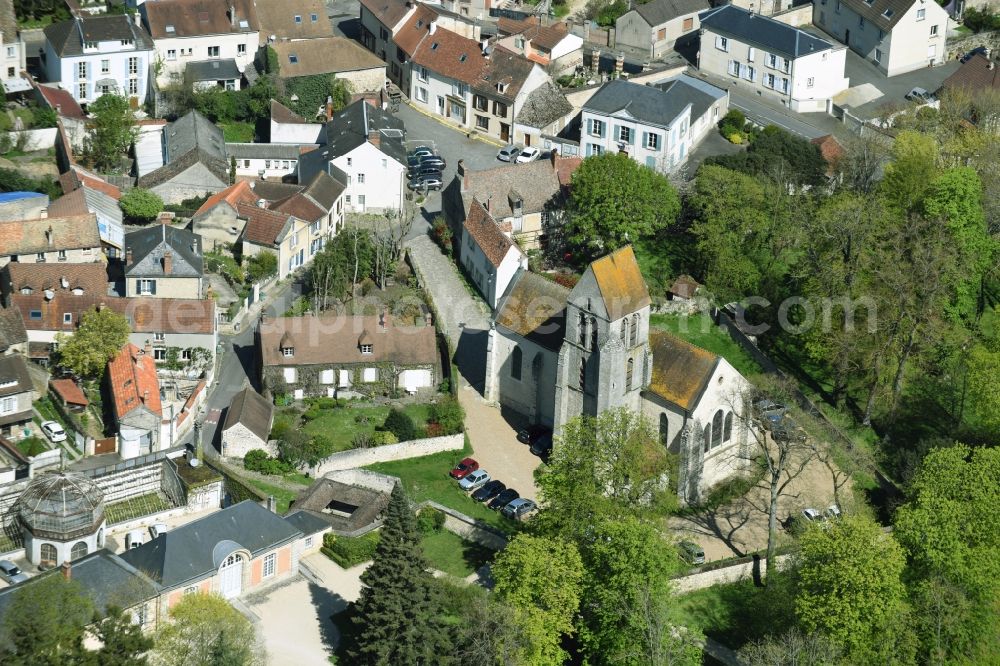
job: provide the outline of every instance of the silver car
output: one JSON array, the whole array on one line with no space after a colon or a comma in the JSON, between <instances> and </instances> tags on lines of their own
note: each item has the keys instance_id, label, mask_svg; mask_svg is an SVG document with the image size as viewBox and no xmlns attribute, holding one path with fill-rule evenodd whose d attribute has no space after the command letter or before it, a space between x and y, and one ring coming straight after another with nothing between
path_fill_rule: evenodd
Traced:
<instances>
[{"instance_id":1,"label":"silver car","mask_svg":"<svg viewBox=\"0 0 1000 666\"><path fill-rule=\"evenodd\" d=\"M508 162L514 162L520 153L520 148L512 144L509 144L500 150L497 155L497 160Z\"/></svg>"},{"instance_id":2,"label":"silver car","mask_svg":"<svg viewBox=\"0 0 1000 666\"><path fill-rule=\"evenodd\" d=\"M16 564L8 560L0 560L0 575L7 581L12 584L19 583L28 580L28 576L22 572Z\"/></svg>"}]
</instances>

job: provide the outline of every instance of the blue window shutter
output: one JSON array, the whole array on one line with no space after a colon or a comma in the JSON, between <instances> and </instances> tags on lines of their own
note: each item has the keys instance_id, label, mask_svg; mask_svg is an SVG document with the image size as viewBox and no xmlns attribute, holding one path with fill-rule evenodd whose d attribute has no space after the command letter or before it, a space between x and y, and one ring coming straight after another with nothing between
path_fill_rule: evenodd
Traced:
<instances>
[{"instance_id":1,"label":"blue window shutter","mask_svg":"<svg viewBox=\"0 0 1000 666\"><path fill-rule=\"evenodd\" d=\"M647 156L646 159L646 166L650 168L655 169L656 165L656 158L653 156Z\"/></svg>"},{"instance_id":2,"label":"blue window shutter","mask_svg":"<svg viewBox=\"0 0 1000 666\"><path fill-rule=\"evenodd\" d=\"M618 125L614 125L613 127L614 133L611 137L613 141L618 142L620 137L620 126Z\"/></svg>"},{"instance_id":3,"label":"blue window shutter","mask_svg":"<svg viewBox=\"0 0 1000 666\"><path fill-rule=\"evenodd\" d=\"M142 293L141 292L141 279L137 279L136 282L135 291L137 295Z\"/></svg>"},{"instance_id":4,"label":"blue window shutter","mask_svg":"<svg viewBox=\"0 0 1000 666\"><path fill-rule=\"evenodd\" d=\"M636 140L637 131L632 129L629 133L629 139L630 139L629 143L633 145L635 144Z\"/></svg>"},{"instance_id":5,"label":"blue window shutter","mask_svg":"<svg viewBox=\"0 0 1000 666\"><path fill-rule=\"evenodd\" d=\"M642 133L642 147L647 147L648 145L648 132L644 131Z\"/></svg>"},{"instance_id":6,"label":"blue window shutter","mask_svg":"<svg viewBox=\"0 0 1000 666\"><path fill-rule=\"evenodd\" d=\"M589 157L592 153L592 144L588 143L587 142L585 152L585 156Z\"/></svg>"}]
</instances>

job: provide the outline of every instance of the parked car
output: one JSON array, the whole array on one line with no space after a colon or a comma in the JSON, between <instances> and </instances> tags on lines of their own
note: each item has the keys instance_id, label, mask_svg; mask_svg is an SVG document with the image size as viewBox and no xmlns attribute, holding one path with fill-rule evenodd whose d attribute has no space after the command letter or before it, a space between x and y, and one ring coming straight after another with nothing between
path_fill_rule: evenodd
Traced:
<instances>
[{"instance_id":1,"label":"parked car","mask_svg":"<svg viewBox=\"0 0 1000 666\"><path fill-rule=\"evenodd\" d=\"M527 163L536 160L540 155L539 149L530 146L523 148L517 156L515 161L518 163Z\"/></svg>"},{"instance_id":2,"label":"parked car","mask_svg":"<svg viewBox=\"0 0 1000 666\"><path fill-rule=\"evenodd\" d=\"M442 174L441 170L432 166L422 166L413 171L409 175L411 180L420 178L424 176L432 176L440 179L442 178Z\"/></svg>"},{"instance_id":3,"label":"parked car","mask_svg":"<svg viewBox=\"0 0 1000 666\"><path fill-rule=\"evenodd\" d=\"M935 99L933 94L929 92L925 89L920 87L914 87L905 95L905 99L923 104L933 101Z\"/></svg>"},{"instance_id":4,"label":"parked car","mask_svg":"<svg viewBox=\"0 0 1000 666\"><path fill-rule=\"evenodd\" d=\"M802 511L802 515L807 521L812 522L818 522L823 520L823 516L820 511L814 508L807 508Z\"/></svg>"},{"instance_id":5,"label":"parked car","mask_svg":"<svg viewBox=\"0 0 1000 666\"><path fill-rule=\"evenodd\" d=\"M428 146L418 146L408 152L408 157L411 156L421 158L425 156L430 156L435 154L433 149Z\"/></svg>"},{"instance_id":6,"label":"parked car","mask_svg":"<svg viewBox=\"0 0 1000 666\"><path fill-rule=\"evenodd\" d=\"M130 530L126 535L126 550L128 550L142 546L145 540L145 533L140 529Z\"/></svg>"},{"instance_id":7,"label":"parked car","mask_svg":"<svg viewBox=\"0 0 1000 666\"><path fill-rule=\"evenodd\" d=\"M506 485L498 480L491 480L473 492L471 496L474 500L482 502L487 502L493 499L506 489Z\"/></svg>"},{"instance_id":8,"label":"parked car","mask_svg":"<svg viewBox=\"0 0 1000 666\"><path fill-rule=\"evenodd\" d=\"M41 423L41 429L45 434L53 443L66 441L67 437L66 433L62 426L57 422L53 421L46 421Z\"/></svg>"},{"instance_id":9,"label":"parked car","mask_svg":"<svg viewBox=\"0 0 1000 666\"><path fill-rule=\"evenodd\" d=\"M438 155L422 156L420 160L421 165L427 167L434 167L442 171L446 168L447 164L444 158Z\"/></svg>"},{"instance_id":10,"label":"parked car","mask_svg":"<svg viewBox=\"0 0 1000 666\"><path fill-rule=\"evenodd\" d=\"M19 583L28 580L28 576L22 572L16 564L9 560L0 560L0 574L5 580L11 584Z\"/></svg>"},{"instance_id":11,"label":"parked car","mask_svg":"<svg viewBox=\"0 0 1000 666\"><path fill-rule=\"evenodd\" d=\"M536 503L531 500L524 498L517 498L512 501L503 508L501 512L506 517L517 520L522 520L534 512L537 508Z\"/></svg>"},{"instance_id":12,"label":"parked car","mask_svg":"<svg viewBox=\"0 0 1000 666\"><path fill-rule=\"evenodd\" d=\"M481 469L471 472L459 481L459 485L463 490L470 491L478 488L490 481L490 476L486 471Z\"/></svg>"},{"instance_id":13,"label":"parked car","mask_svg":"<svg viewBox=\"0 0 1000 666\"><path fill-rule=\"evenodd\" d=\"M497 160L508 162L514 162L520 153L520 148L511 144L500 149L497 155Z\"/></svg>"},{"instance_id":14,"label":"parked car","mask_svg":"<svg viewBox=\"0 0 1000 666\"><path fill-rule=\"evenodd\" d=\"M545 458L552 452L553 444L552 431L545 430L532 439L530 445L530 451L535 455Z\"/></svg>"},{"instance_id":15,"label":"parked car","mask_svg":"<svg viewBox=\"0 0 1000 666\"><path fill-rule=\"evenodd\" d=\"M439 173L431 173L433 174L420 175L413 178L408 182L408 188L415 191L424 190L440 190L443 186L443 181Z\"/></svg>"},{"instance_id":16,"label":"parked car","mask_svg":"<svg viewBox=\"0 0 1000 666\"><path fill-rule=\"evenodd\" d=\"M472 472L479 469L479 463L475 460L471 458L463 458L450 472L450 476L460 480Z\"/></svg>"},{"instance_id":17,"label":"parked car","mask_svg":"<svg viewBox=\"0 0 1000 666\"><path fill-rule=\"evenodd\" d=\"M494 510L501 510L511 502L519 497L519 493L515 490L511 488L507 488L496 496L493 500L489 502L488 507Z\"/></svg>"},{"instance_id":18,"label":"parked car","mask_svg":"<svg viewBox=\"0 0 1000 666\"><path fill-rule=\"evenodd\" d=\"M963 64L967 62L977 55L987 55L987 48L984 46L980 46L971 50L961 57L960 62Z\"/></svg>"},{"instance_id":19,"label":"parked car","mask_svg":"<svg viewBox=\"0 0 1000 666\"><path fill-rule=\"evenodd\" d=\"M842 517L842 512L837 504L832 504L824 510L824 516L828 519L833 520L838 519Z\"/></svg>"},{"instance_id":20,"label":"parked car","mask_svg":"<svg viewBox=\"0 0 1000 666\"><path fill-rule=\"evenodd\" d=\"M409 172L419 167L423 158L421 156L411 155L407 157L407 166Z\"/></svg>"},{"instance_id":21,"label":"parked car","mask_svg":"<svg viewBox=\"0 0 1000 666\"><path fill-rule=\"evenodd\" d=\"M688 563L692 565L699 565L704 564L705 560L704 550L697 544L691 541L685 540L678 543L678 549L682 558Z\"/></svg>"},{"instance_id":22,"label":"parked car","mask_svg":"<svg viewBox=\"0 0 1000 666\"><path fill-rule=\"evenodd\" d=\"M150 526L149 531L151 538L154 539L169 531L169 526L164 523L157 523Z\"/></svg>"}]
</instances>

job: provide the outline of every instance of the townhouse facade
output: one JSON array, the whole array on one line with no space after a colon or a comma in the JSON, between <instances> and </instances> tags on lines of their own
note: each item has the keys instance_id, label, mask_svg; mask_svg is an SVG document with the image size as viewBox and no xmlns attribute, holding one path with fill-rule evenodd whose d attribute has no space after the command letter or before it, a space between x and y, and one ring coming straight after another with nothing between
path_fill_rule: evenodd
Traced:
<instances>
[{"instance_id":1,"label":"townhouse facade","mask_svg":"<svg viewBox=\"0 0 1000 666\"><path fill-rule=\"evenodd\" d=\"M31 425L33 416L32 403L39 396L34 388L25 359L22 355L12 354L0 358L0 436L12 441L17 441L24 437L26 427Z\"/></svg>"},{"instance_id":2,"label":"townhouse facade","mask_svg":"<svg viewBox=\"0 0 1000 666\"><path fill-rule=\"evenodd\" d=\"M12 262L31 263L82 263L101 262L105 260L95 214L87 214L61 217L49 217L33 220L13 220L0 222L0 267Z\"/></svg>"},{"instance_id":3,"label":"townhouse facade","mask_svg":"<svg viewBox=\"0 0 1000 666\"><path fill-rule=\"evenodd\" d=\"M186 229L175 228L165 224L159 224L125 235L125 264L126 296L150 296L160 298L200 299L203 295L204 268L202 242L200 236Z\"/></svg>"},{"instance_id":4,"label":"townhouse facade","mask_svg":"<svg viewBox=\"0 0 1000 666\"><path fill-rule=\"evenodd\" d=\"M0 5L0 69L0 77L5 83L5 89L14 90L13 80L19 78L21 73L26 70L26 51L24 43L19 33L13 0L1 0Z\"/></svg>"},{"instance_id":5,"label":"townhouse facade","mask_svg":"<svg viewBox=\"0 0 1000 666\"><path fill-rule=\"evenodd\" d=\"M945 41L950 20L947 10L933 1L914 0L813 0L813 23L874 65L885 75L890 77L945 62L948 57Z\"/></svg>"},{"instance_id":6,"label":"townhouse facade","mask_svg":"<svg viewBox=\"0 0 1000 666\"><path fill-rule=\"evenodd\" d=\"M155 42L156 56L156 84L161 87L171 83L184 81L188 67L194 63L231 61L231 65L241 73L251 66L259 44L259 26L253 0L231 0L227 2L206 3L201 0L158 0L142 3L139 8L143 23ZM229 79L228 75L219 79L224 84ZM238 90L240 83L238 79L234 85Z\"/></svg>"},{"instance_id":7,"label":"townhouse facade","mask_svg":"<svg viewBox=\"0 0 1000 666\"><path fill-rule=\"evenodd\" d=\"M699 70L721 77L743 90L758 94L778 102L796 112L827 112L831 107L833 97L850 86L845 74L846 47L831 43L799 29L730 4L702 13L698 59Z\"/></svg>"},{"instance_id":8,"label":"townhouse facade","mask_svg":"<svg viewBox=\"0 0 1000 666\"><path fill-rule=\"evenodd\" d=\"M125 15L110 16L84 16L50 25L45 28L44 66L49 82L58 82L80 105L92 102L104 94L116 94L127 97L140 104L146 100L150 74L155 60L154 41L145 29Z\"/></svg>"},{"instance_id":9,"label":"townhouse facade","mask_svg":"<svg viewBox=\"0 0 1000 666\"><path fill-rule=\"evenodd\" d=\"M699 14L710 9L712 5L706 0L653 0L645 4L637 5L618 18L615 23L616 44L630 47L641 50L653 58L659 58L685 44L689 38L694 38L700 28Z\"/></svg>"}]
</instances>

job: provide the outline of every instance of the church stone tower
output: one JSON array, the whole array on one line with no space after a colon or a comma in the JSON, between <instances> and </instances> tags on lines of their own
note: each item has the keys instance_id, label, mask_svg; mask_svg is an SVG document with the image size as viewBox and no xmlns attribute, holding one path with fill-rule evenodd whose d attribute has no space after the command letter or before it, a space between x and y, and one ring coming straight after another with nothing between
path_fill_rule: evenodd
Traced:
<instances>
[{"instance_id":1,"label":"church stone tower","mask_svg":"<svg viewBox=\"0 0 1000 666\"><path fill-rule=\"evenodd\" d=\"M567 305L565 335L559 354L556 379L554 427L557 432L566 421L581 415L595 416L607 409L621 407L639 411L641 407L641 391L649 381L652 361L648 341L650 298L631 247L627 246L593 262L570 294Z\"/></svg>"}]
</instances>

